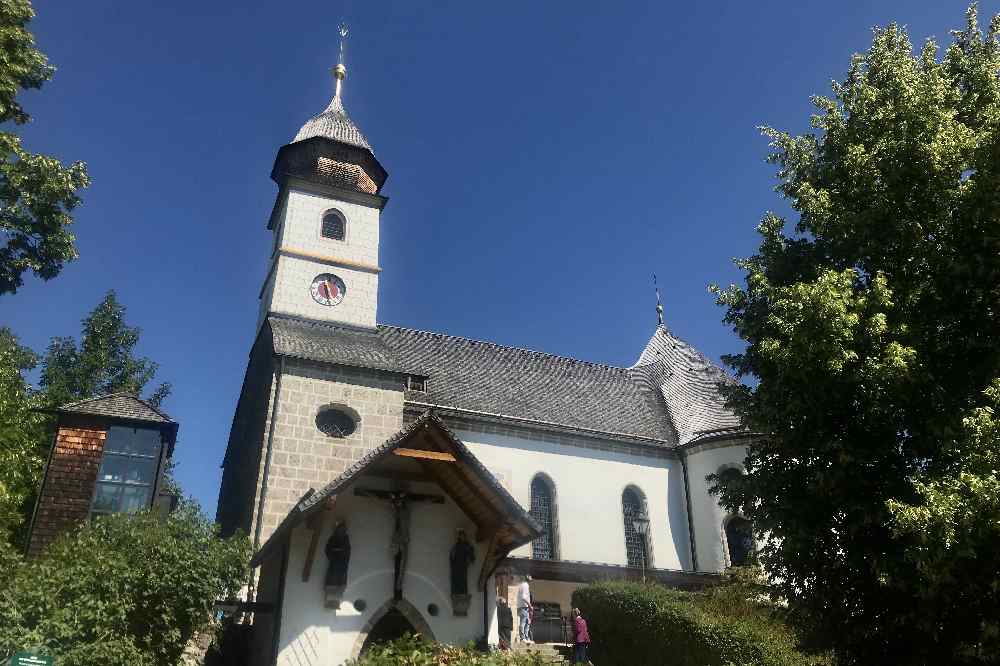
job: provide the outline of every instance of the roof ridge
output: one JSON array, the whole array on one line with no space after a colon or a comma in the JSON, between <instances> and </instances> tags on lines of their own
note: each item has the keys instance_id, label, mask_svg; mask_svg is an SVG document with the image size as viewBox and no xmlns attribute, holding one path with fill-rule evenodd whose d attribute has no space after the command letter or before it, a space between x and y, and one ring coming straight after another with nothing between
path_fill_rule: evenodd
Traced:
<instances>
[{"instance_id":1,"label":"roof ridge","mask_svg":"<svg viewBox=\"0 0 1000 666\"><path fill-rule=\"evenodd\" d=\"M142 404L142 406L155 412L164 418L169 421L173 421L172 417L164 411L158 407L154 407L148 400L144 400L136 393L124 389L120 391L113 391L110 393L105 393L67 403L56 408L60 410L65 410L101 400L106 400L109 398L121 397L130 398Z\"/></svg>"},{"instance_id":2,"label":"roof ridge","mask_svg":"<svg viewBox=\"0 0 1000 666\"><path fill-rule=\"evenodd\" d=\"M626 376L629 368L557 354L527 348L501 344L493 341L483 340L445 333L387 324L378 324L378 330L391 329L428 335L479 344L483 344L502 349L527 353L585 365L625 372Z\"/></svg>"},{"instance_id":3,"label":"roof ridge","mask_svg":"<svg viewBox=\"0 0 1000 666\"><path fill-rule=\"evenodd\" d=\"M137 394L125 390L121 390L95 396L84 398L71 402L63 404L59 408L78 406L86 403L118 396L124 396L138 398Z\"/></svg>"}]
</instances>

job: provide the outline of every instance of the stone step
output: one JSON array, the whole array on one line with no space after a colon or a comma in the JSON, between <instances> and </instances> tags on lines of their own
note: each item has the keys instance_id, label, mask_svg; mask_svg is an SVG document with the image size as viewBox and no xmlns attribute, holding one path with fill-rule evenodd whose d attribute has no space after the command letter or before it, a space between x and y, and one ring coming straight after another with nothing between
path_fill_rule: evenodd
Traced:
<instances>
[{"instance_id":1,"label":"stone step","mask_svg":"<svg viewBox=\"0 0 1000 666\"><path fill-rule=\"evenodd\" d=\"M546 664L561 665L567 665L571 663L572 651L572 647L559 644L528 644L517 642L511 647L514 652L536 654L540 656Z\"/></svg>"}]
</instances>

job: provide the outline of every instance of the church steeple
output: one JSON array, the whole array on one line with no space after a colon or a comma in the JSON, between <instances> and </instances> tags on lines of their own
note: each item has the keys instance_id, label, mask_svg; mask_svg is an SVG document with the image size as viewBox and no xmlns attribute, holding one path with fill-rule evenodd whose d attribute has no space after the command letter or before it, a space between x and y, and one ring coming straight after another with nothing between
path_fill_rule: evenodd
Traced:
<instances>
[{"instance_id":1,"label":"church steeple","mask_svg":"<svg viewBox=\"0 0 1000 666\"><path fill-rule=\"evenodd\" d=\"M261 293L260 322L272 314L287 315L330 323L371 328L376 325L379 266L379 215L387 200L380 193L388 174L375 157L366 138L346 113L343 103L343 85L347 70L344 60L345 26L341 26L340 58L333 70L335 81L333 97L326 109L303 125L292 142L279 148L271 176L280 187L268 226L274 235L269 270Z\"/></svg>"}]
</instances>

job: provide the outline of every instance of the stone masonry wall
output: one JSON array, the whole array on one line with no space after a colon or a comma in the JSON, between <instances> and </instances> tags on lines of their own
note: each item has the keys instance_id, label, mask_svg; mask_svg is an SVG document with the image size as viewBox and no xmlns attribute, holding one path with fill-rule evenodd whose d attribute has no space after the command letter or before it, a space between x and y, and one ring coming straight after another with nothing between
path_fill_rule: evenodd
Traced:
<instances>
[{"instance_id":1,"label":"stone masonry wall","mask_svg":"<svg viewBox=\"0 0 1000 666\"><path fill-rule=\"evenodd\" d=\"M383 372L319 364L288 359L282 376L274 429L273 452L264 504L261 543L265 542L275 528L310 487L318 490L335 478L366 453L396 434L403 426L403 377ZM335 404L344 405L356 411L361 416L356 431L345 439L327 436L316 427L315 418L321 407Z\"/></svg>"},{"instance_id":2,"label":"stone masonry wall","mask_svg":"<svg viewBox=\"0 0 1000 666\"><path fill-rule=\"evenodd\" d=\"M28 555L33 556L39 553L60 534L86 520L88 516L107 432L104 426L78 427L63 427L58 429L53 451L48 467L44 486L39 499L29 544Z\"/></svg>"}]
</instances>

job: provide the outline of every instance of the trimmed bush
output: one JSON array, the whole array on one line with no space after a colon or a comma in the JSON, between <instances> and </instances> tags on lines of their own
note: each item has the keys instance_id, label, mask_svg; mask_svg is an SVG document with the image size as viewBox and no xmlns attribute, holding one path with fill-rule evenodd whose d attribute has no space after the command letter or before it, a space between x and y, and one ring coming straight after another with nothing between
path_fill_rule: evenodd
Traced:
<instances>
[{"instance_id":1,"label":"trimmed bush","mask_svg":"<svg viewBox=\"0 0 1000 666\"><path fill-rule=\"evenodd\" d=\"M580 609L587 622L592 642L592 661L603 666L657 666L668 663L672 666L817 666L831 663L825 655L811 655L800 651L795 633L782 619L778 610L754 600L756 593L749 585L734 584L702 592L683 592L652 584L605 582L578 589L573 595L573 604Z\"/></svg>"}]
</instances>

